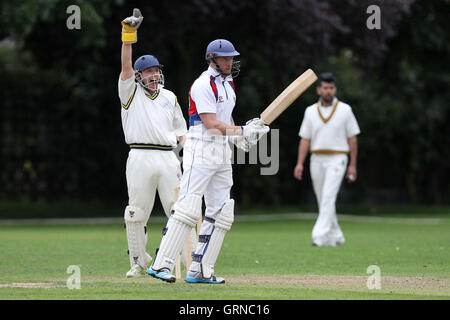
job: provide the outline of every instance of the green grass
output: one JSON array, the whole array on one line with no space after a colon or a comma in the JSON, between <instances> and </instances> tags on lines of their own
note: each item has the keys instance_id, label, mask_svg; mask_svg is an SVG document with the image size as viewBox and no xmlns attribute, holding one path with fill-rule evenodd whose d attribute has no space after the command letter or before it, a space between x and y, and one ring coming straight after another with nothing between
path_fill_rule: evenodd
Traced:
<instances>
[{"instance_id":1,"label":"green grass","mask_svg":"<svg viewBox=\"0 0 450 320\"><path fill-rule=\"evenodd\" d=\"M173 284L168 284L146 276L135 279L125 279L124 274L129 268L125 231L122 225L71 225L0 226L0 299L248 299L444 299L450 299L450 268L449 264L450 222L445 220L440 224L426 224L377 223L344 221L340 223L347 241L344 245L334 248L312 248L310 236L314 220L235 223L226 238L216 266L216 273L225 277L228 282L224 285L198 285L186 284L182 279ZM366 287L367 269L371 264L381 267L382 290L370 290ZM78 265L81 269L81 290L66 289L66 270L69 265ZM153 254L160 241L162 224L150 224L149 253ZM1 286L13 283L47 283L51 288L16 288Z\"/></svg>"}]
</instances>

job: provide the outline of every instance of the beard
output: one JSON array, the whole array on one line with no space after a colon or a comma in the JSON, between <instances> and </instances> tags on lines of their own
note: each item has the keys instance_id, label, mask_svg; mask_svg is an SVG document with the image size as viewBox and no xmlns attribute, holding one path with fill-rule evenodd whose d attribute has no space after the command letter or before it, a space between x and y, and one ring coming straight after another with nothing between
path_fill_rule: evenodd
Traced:
<instances>
[{"instance_id":1,"label":"beard","mask_svg":"<svg viewBox=\"0 0 450 320\"><path fill-rule=\"evenodd\" d=\"M323 102L327 104L331 104L334 98L334 97L330 95L331 96L322 96L322 98Z\"/></svg>"},{"instance_id":2,"label":"beard","mask_svg":"<svg viewBox=\"0 0 450 320\"><path fill-rule=\"evenodd\" d=\"M224 75L228 76L229 75L231 74L231 68L229 69L221 68L220 67L218 71Z\"/></svg>"}]
</instances>

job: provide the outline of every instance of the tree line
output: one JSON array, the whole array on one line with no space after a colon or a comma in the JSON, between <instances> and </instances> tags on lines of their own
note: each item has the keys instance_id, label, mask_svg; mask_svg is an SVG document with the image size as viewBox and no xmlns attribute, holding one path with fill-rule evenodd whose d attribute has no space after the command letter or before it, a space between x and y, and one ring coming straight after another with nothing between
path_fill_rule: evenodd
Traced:
<instances>
[{"instance_id":1,"label":"tree line","mask_svg":"<svg viewBox=\"0 0 450 320\"><path fill-rule=\"evenodd\" d=\"M344 185L341 195L346 202L406 202L432 204L449 204L450 159L447 150L450 145L449 112L449 26L448 16L450 5L445 1L401 1L276 0L227 2L212 0L187 0L183 1L137 1L131 5L140 8L144 18L133 52L134 59L143 54L155 54L165 67L166 87L176 93L187 119L189 86L205 68L204 51L208 42L219 37L232 41L241 55L241 72L236 81L237 103L233 119L241 123L256 116L291 82L308 67L319 73L329 71L337 77L338 97L352 106L362 131L359 140L359 179L356 185ZM131 14L133 7L124 1L77 0L81 15L81 30L68 30L66 9L73 1L2 2L0 31L1 141L2 165L0 199L24 201L96 200L125 203L126 198L125 166L128 148L124 141L120 119L120 104L117 94L117 85L120 69L120 21ZM280 205L314 201L308 171L304 182L298 182L292 176L297 156L298 132L305 108L317 100L314 89L310 89L272 125L280 131L280 169L275 176L259 176L259 165L237 165L234 169L233 197L243 205L253 204ZM367 7L375 4L381 8L381 29L370 30L366 27Z\"/></svg>"}]
</instances>

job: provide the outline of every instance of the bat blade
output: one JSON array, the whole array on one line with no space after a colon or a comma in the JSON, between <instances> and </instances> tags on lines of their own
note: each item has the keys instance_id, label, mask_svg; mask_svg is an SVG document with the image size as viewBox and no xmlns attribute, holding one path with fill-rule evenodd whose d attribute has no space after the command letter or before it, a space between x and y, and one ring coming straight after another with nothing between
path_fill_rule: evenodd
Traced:
<instances>
[{"instance_id":1,"label":"bat blade","mask_svg":"<svg viewBox=\"0 0 450 320\"><path fill-rule=\"evenodd\" d=\"M264 122L265 124L269 125L297 99L300 95L314 83L317 79L317 75L310 69L308 69L287 87L261 114L260 117Z\"/></svg>"}]
</instances>

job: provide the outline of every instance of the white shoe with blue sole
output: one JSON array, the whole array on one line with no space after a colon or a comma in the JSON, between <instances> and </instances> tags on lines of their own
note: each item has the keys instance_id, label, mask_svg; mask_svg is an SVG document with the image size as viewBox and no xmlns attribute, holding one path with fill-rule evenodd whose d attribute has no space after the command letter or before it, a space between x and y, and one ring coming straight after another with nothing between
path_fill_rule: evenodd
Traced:
<instances>
[{"instance_id":1,"label":"white shoe with blue sole","mask_svg":"<svg viewBox=\"0 0 450 320\"><path fill-rule=\"evenodd\" d=\"M175 276L174 276L169 272L168 272L163 271L168 269L164 268L157 271L153 270L151 267L145 272L149 275L153 277L169 283L174 283L176 280Z\"/></svg>"},{"instance_id":2,"label":"white shoe with blue sole","mask_svg":"<svg viewBox=\"0 0 450 320\"><path fill-rule=\"evenodd\" d=\"M221 277L212 275L210 278L204 278L201 273L197 272L193 272L189 271L185 280L188 283L203 283L216 284L220 284L225 283L225 279Z\"/></svg>"}]
</instances>

